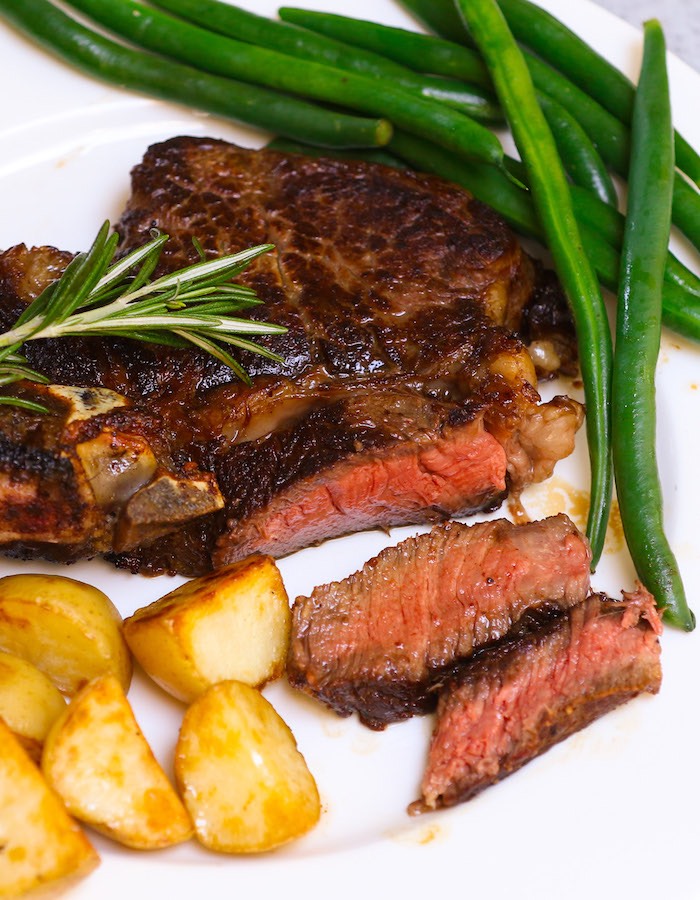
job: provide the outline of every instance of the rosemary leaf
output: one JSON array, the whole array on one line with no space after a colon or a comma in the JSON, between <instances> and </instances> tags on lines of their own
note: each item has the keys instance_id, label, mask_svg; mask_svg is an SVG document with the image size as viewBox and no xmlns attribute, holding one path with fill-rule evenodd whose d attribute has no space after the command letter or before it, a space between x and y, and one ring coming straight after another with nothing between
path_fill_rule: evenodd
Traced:
<instances>
[{"instance_id":1,"label":"rosemary leaf","mask_svg":"<svg viewBox=\"0 0 700 900\"><path fill-rule=\"evenodd\" d=\"M39 413L48 413L48 408L36 402L13 396L4 396L0 395L0 405L9 405L20 408Z\"/></svg>"},{"instance_id":2,"label":"rosemary leaf","mask_svg":"<svg viewBox=\"0 0 700 900\"><path fill-rule=\"evenodd\" d=\"M141 278L141 284L136 281L131 284L132 291L135 285L139 287L147 281L155 268L160 258L160 251L169 238L165 233L135 249L122 259L110 266L95 287L95 294L99 294L106 288L116 284L121 284L126 276L140 263L144 264L137 278Z\"/></svg>"},{"instance_id":3,"label":"rosemary leaf","mask_svg":"<svg viewBox=\"0 0 700 900\"><path fill-rule=\"evenodd\" d=\"M220 339L231 345L241 349L247 350L269 359L282 363L284 360L279 354L251 341L236 336L228 335L224 337L220 337Z\"/></svg>"},{"instance_id":4,"label":"rosemary leaf","mask_svg":"<svg viewBox=\"0 0 700 900\"><path fill-rule=\"evenodd\" d=\"M199 242L193 241L202 261L151 281L169 236L158 235L120 260L113 260L119 237L110 233L110 223L105 221L89 250L74 257L62 275L29 304L10 330L0 334L0 385L6 386L24 380L47 383L48 379L32 369L18 351L26 341L67 336L99 336L122 337L174 347L194 345L227 365L247 384L251 381L242 366L220 342L281 362L279 355L244 336L284 333L284 326L239 317L232 314L260 304L260 300L250 287L230 283L255 259L274 248L271 244L259 245L229 256L207 259ZM41 404L12 395L2 395L0 404L45 412Z\"/></svg>"},{"instance_id":5,"label":"rosemary leaf","mask_svg":"<svg viewBox=\"0 0 700 900\"><path fill-rule=\"evenodd\" d=\"M251 380L247 373L235 359L216 343L209 341L194 333L190 332L177 332L183 339L206 351L211 355L227 365L235 371L239 378L247 384L251 384Z\"/></svg>"}]
</instances>

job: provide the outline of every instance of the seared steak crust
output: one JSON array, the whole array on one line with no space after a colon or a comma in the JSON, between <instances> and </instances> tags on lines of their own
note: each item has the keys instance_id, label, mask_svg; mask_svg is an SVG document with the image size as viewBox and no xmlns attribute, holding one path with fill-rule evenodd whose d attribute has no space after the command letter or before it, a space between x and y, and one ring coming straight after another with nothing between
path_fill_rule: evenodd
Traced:
<instances>
[{"instance_id":1,"label":"seared steak crust","mask_svg":"<svg viewBox=\"0 0 700 900\"><path fill-rule=\"evenodd\" d=\"M200 470L194 463L180 464L173 459L160 418L134 407L121 395L102 389L25 384L16 389L22 399L41 403L46 411L41 413L6 405L0 407L0 544L8 554L24 558L39 556L68 562L116 548L125 549L167 533L193 517L220 509L224 503L211 474Z\"/></svg>"},{"instance_id":2,"label":"seared steak crust","mask_svg":"<svg viewBox=\"0 0 700 900\"><path fill-rule=\"evenodd\" d=\"M566 608L581 601L588 593L590 553L586 540L566 517L562 515L519 527L503 519L469 526L455 522L435 527L430 533L407 539L395 547L388 548L347 579L316 588L309 597L298 597L294 604L291 644L288 659L288 674L291 684L323 701L342 716L357 711L363 722L374 729L432 708L437 698L436 688L458 665L479 649L505 637L527 612L539 609Z\"/></svg>"},{"instance_id":3,"label":"seared steak crust","mask_svg":"<svg viewBox=\"0 0 700 900\"><path fill-rule=\"evenodd\" d=\"M652 597L642 587L618 602L596 594L539 628L485 650L464 667L442 689L438 706L438 715L421 790L422 798L410 808L415 812L449 806L467 800L622 703L643 692L657 693L661 682L659 634L662 628Z\"/></svg>"},{"instance_id":4,"label":"seared steak crust","mask_svg":"<svg viewBox=\"0 0 700 900\"><path fill-rule=\"evenodd\" d=\"M536 288L536 270L502 220L468 194L435 178L368 164L243 149L212 139L178 138L151 147L133 173L131 198L119 225L122 253L149 238L153 226L171 235L161 260L161 272L198 261L193 236L209 255L234 252L256 243L275 243L276 251L255 261L240 280L254 287L266 304L253 314L286 325L288 333L261 339L284 359L280 362L242 352L242 361L254 379L251 387L240 384L230 369L203 353L115 340L49 340L28 345L29 362L57 383L109 388L159 416L173 460L214 473L224 495L225 509L116 557L118 563L134 570L199 574L254 550L281 555L307 543L361 528L434 520L493 506L510 490L548 476L556 460L570 453L582 413L579 405L565 398L540 404L532 359L514 333ZM16 247L0 256L0 318L9 325L25 303L65 266L69 256L56 250ZM461 496L448 484L425 494L422 462L428 442L442 447L452 460ZM470 478L464 471L474 453L464 451L467 434L479 431L477 444L489 443L488 479ZM387 491L367 491L346 505L348 483L380 470L390 479ZM300 528L293 513L324 497L327 514ZM415 478L410 482L399 477L401 462L411 459Z\"/></svg>"},{"instance_id":5,"label":"seared steak crust","mask_svg":"<svg viewBox=\"0 0 700 900\"><path fill-rule=\"evenodd\" d=\"M165 265L169 269L198 259L190 237L196 235L207 252L222 253L271 240L279 252L256 262L245 277L258 285L266 301L265 314L290 326L287 336L274 339L285 358L284 364L251 358L251 372L296 375L317 365L333 375L426 368L426 356L434 361L441 354L433 339L449 339L439 319L459 307L483 310L491 323L515 328L533 288L533 270L510 230L496 214L464 192L434 178L362 163L241 149L219 140L179 138L152 147L132 174L132 194L120 224L124 249L144 241L154 224L173 237L166 250ZM222 368L224 379L231 381L231 374Z\"/></svg>"}]
</instances>

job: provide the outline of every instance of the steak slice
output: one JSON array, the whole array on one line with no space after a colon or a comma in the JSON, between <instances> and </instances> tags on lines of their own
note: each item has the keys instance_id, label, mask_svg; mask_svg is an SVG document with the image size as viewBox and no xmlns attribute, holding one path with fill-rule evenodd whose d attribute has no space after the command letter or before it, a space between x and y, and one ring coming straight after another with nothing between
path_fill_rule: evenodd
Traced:
<instances>
[{"instance_id":1,"label":"steak slice","mask_svg":"<svg viewBox=\"0 0 700 900\"><path fill-rule=\"evenodd\" d=\"M525 614L537 609L566 608L583 600L589 591L590 551L586 540L566 516L562 515L518 527L503 519L469 526L454 522L435 527L431 532L411 538L383 551L350 578L316 588L309 597L300 597L294 602L292 632L287 671L290 682L345 717L356 710L365 724L376 729L434 707L439 683L475 651L504 637Z\"/></svg>"},{"instance_id":2,"label":"steak slice","mask_svg":"<svg viewBox=\"0 0 700 900\"><path fill-rule=\"evenodd\" d=\"M483 414L458 405L439 403L409 392L389 394L371 394L319 407L289 431L276 432L256 442L237 445L214 469L219 484L226 495L239 497L229 508L230 522L217 544L214 556L215 565L228 564L256 551L278 557L328 538L349 532L421 522L433 522L499 505L506 491L506 457L503 447L484 427ZM286 461L280 472L279 457Z\"/></svg>"},{"instance_id":3,"label":"steak slice","mask_svg":"<svg viewBox=\"0 0 700 900\"><path fill-rule=\"evenodd\" d=\"M546 309L565 308L562 296L548 281L541 292L538 271L501 219L465 192L436 178L370 164L241 149L220 140L180 137L151 147L133 173L133 192L119 226L122 253L149 238L153 226L169 234L160 273L199 261L193 237L209 256L237 251L256 243L274 243L277 251L257 259L240 279L255 289L266 305L252 313L288 326L287 334L261 338L283 361L240 353L253 384L243 386L228 367L197 349L171 349L122 340L72 339L31 342L26 349L30 364L58 384L107 389L130 399L134 407L158 418L173 461L216 475L225 509L180 524L159 538L153 530L139 547L114 544L112 558L134 571L200 574L255 549L278 556L306 543L362 528L426 521L496 505L507 492L549 476L556 461L571 452L583 409L566 397L541 404L532 359L516 334L528 304L537 303L537 327L528 316L528 341L566 328L567 316L547 315ZM18 246L0 255L0 323L9 326L29 299L64 268L71 255L56 250ZM424 472L427 444L435 450ZM375 478L390 475L384 492ZM411 477L399 478L408 459Z\"/></svg>"},{"instance_id":4,"label":"steak slice","mask_svg":"<svg viewBox=\"0 0 700 900\"><path fill-rule=\"evenodd\" d=\"M420 799L408 811L419 812L453 805L469 799L609 711L642 692L657 693L661 682L659 634L662 626L650 594L641 587L617 602L596 594L537 629L483 651L442 688Z\"/></svg>"}]
</instances>

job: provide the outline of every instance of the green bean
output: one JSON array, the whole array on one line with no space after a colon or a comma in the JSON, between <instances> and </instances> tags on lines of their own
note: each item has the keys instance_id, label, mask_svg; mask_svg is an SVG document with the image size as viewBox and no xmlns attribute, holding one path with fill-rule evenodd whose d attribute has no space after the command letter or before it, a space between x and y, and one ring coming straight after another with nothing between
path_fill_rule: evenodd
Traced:
<instances>
[{"instance_id":1,"label":"green bean","mask_svg":"<svg viewBox=\"0 0 700 900\"><path fill-rule=\"evenodd\" d=\"M599 233L608 243L617 248L621 248L625 222L625 217L610 206L602 202L588 191L572 185L572 197L577 218L580 224L584 223ZM681 262L670 250L666 255L665 278L669 284L675 284L685 292L687 296L683 305L700 307L700 277ZM673 329L670 314L666 315L666 299L664 295L664 323ZM700 333L689 334L682 332L686 336L700 339Z\"/></svg>"},{"instance_id":2,"label":"green bean","mask_svg":"<svg viewBox=\"0 0 700 900\"><path fill-rule=\"evenodd\" d=\"M691 242L700 251L700 193L680 175L676 174L673 185L672 221Z\"/></svg>"},{"instance_id":3,"label":"green bean","mask_svg":"<svg viewBox=\"0 0 700 900\"><path fill-rule=\"evenodd\" d=\"M631 121L635 92L634 85L627 77L563 24L545 10L528 0L499 0L501 8L516 38L566 75L620 120L627 124ZM676 163L693 181L700 185L700 156L676 131L675 135ZM442 0L434 0L439 5Z\"/></svg>"},{"instance_id":4,"label":"green bean","mask_svg":"<svg viewBox=\"0 0 700 900\"><path fill-rule=\"evenodd\" d=\"M605 203L617 207L617 194L611 177L595 146L578 122L569 112L556 101L545 94L540 93L537 98L554 137L562 162L573 183L589 190Z\"/></svg>"},{"instance_id":5,"label":"green bean","mask_svg":"<svg viewBox=\"0 0 700 900\"><path fill-rule=\"evenodd\" d=\"M621 176L626 178L629 167L630 140L629 128L583 90L563 75L531 53L525 50L524 54L531 77L538 91L538 96L546 94L556 100L576 118L596 146L603 160L611 170ZM673 222L685 235L696 248L700 250L700 193L680 175L676 174L674 185ZM465 29L446 24L453 21L451 10L452 0L430 0L426 3L419 0L401 0L402 4L419 15L420 20L444 38L453 37L457 40L465 39Z\"/></svg>"},{"instance_id":6,"label":"green bean","mask_svg":"<svg viewBox=\"0 0 700 900\"><path fill-rule=\"evenodd\" d=\"M393 168L406 168L406 164L393 155L383 150L337 149L331 153L326 149L313 146L302 142L279 138L275 138L266 145L267 149L285 153L295 153L315 157L331 156L335 158L349 160L356 160L384 165Z\"/></svg>"},{"instance_id":7,"label":"green bean","mask_svg":"<svg viewBox=\"0 0 700 900\"><path fill-rule=\"evenodd\" d=\"M465 158L503 166L503 149L496 135L480 124L447 106L417 97L393 85L309 61L287 56L273 51L211 33L147 6L137 0L74 0L74 4L104 25L130 40L164 54L170 54L264 85L351 108L364 113L383 116L389 112L392 123L420 135L425 135Z\"/></svg>"},{"instance_id":8,"label":"green bean","mask_svg":"<svg viewBox=\"0 0 700 900\"><path fill-rule=\"evenodd\" d=\"M608 166L619 174L626 174L629 161L629 131L627 127L563 75L525 49L523 51L533 82L538 90L538 96L548 96L555 100L575 118L597 147Z\"/></svg>"},{"instance_id":9,"label":"green bean","mask_svg":"<svg viewBox=\"0 0 700 900\"><path fill-rule=\"evenodd\" d=\"M421 24L446 38L471 47L476 46L472 36L461 17L458 10L458 5L450 0L443 2L439 0L401 0L402 5L406 7Z\"/></svg>"},{"instance_id":10,"label":"green bean","mask_svg":"<svg viewBox=\"0 0 700 900\"><path fill-rule=\"evenodd\" d=\"M689 302L689 294L677 283L666 280L663 290L663 324L679 334L694 340L700 340L700 305L696 302Z\"/></svg>"},{"instance_id":11,"label":"green bean","mask_svg":"<svg viewBox=\"0 0 700 900\"><path fill-rule=\"evenodd\" d=\"M105 81L230 118L270 131L328 146L376 146L388 142L392 127L384 120L369 119L332 112L277 92L201 73L191 68L134 51L92 32L70 18L46 0L0 0L0 15L50 52L91 75Z\"/></svg>"},{"instance_id":12,"label":"green bean","mask_svg":"<svg viewBox=\"0 0 700 900\"><path fill-rule=\"evenodd\" d=\"M476 86L459 81L423 75L372 52L352 50L348 45L283 22L275 21L217 0L156 0L156 5L212 32L277 52L392 83L422 98L439 100L478 120L491 122L500 121L502 116L493 96ZM199 66L204 67L204 59L200 59Z\"/></svg>"},{"instance_id":13,"label":"green bean","mask_svg":"<svg viewBox=\"0 0 700 900\"><path fill-rule=\"evenodd\" d=\"M591 493L587 530L595 566L602 552L609 513L612 482L609 406L611 382L612 344L605 307L595 273L582 247L567 181L551 133L538 102L525 61L494 0L458 0L458 7L490 70L497 93L527 171L532 197L560 278L574 315L580 350L579 356L587 408L586 420L591 471Z\"/></svg>"},{"instance_id":14,"label":"green bean","mask_svg":"<svg viewBox=\"0 0 700 900\"><path fill-rule=\"evenodd\" d=\"M630 161L630 132L628 127L617 119L598 103L545 63L530 54L526 54L529 69L535 84L541 91L540 97L546 93L555 99L576 118L584 130L595 144L603 160L612 171L623 177L627 177ZM674 181L672 216L674 224L684 233L696 248L700 249L700 194L694 186L686 181L682 175L676 173Z\"/></svg>"},{"instance_id":15,"label":"green bean","mask_svg":"<svg viewBox=\"0 0 700 900\"><path fill-rule=\"evenodd\" d=\"M656 455L655 374L660 344L664 260L670 234L674 162L673 134L663 31L657 20L651 20L644 25L644 51L632 122L632 160L629 182L627 222L624 235L617 309L616 347L612 399L612 422L613 458L621 520L631 558L641 579L670 623L689 631L695 628L695 619L688 608L680 572L663 527L663 501Z\"/></svg>"},{"instance_id":16,"label":"green bean","mask_svg":"<svg viewBox=\"0 0 700 900\"><path fill-rule=\"evenodd\" d=\"M624 215L586 190L574 185L571 188L575 211L579 224L586 224L597 231L608 243L617 248L621 248L625 222ZM688 294L684 305L696 304L700 306L697 302L700 298L700 277L688 268L669 251L666 258L665 277L668 282L675 284ZM672 327L670 318L667 322L665 297L664 299L664 323ZM700 338L700 333L696 333L696 339Z\"/></svg>"},{"instance_id":17,"label":"green bean","mask_svg":"<svg viewBox=\"0 0 700 900\"><path fill-rule=\"evenodd\" d=\"M288 7L278 9L280 19L353 46L380 54L407 67L445 77L455 78L490 89L491 80L484 62L475 51L446 40L404 29L333 14Z\"/></svg>"},{"instance_id":18,"label":"green bean","mask_svg":"<svg viewBox=\"0 0 700 900\"><path fill-rule=\"evenodd\" d=\"M370 49L400 53L404 60L417 61L429 71L435 71L430 66L430 49L435 46L438 51L437 66L443 61L457 58L458 64L455 69L472 73L481 64L480 77L488 84L490 79L482 61L473 51L427 36L349 18L323 13L281 8L278 15L285 21L319 30L325 35L338 39L346 39L355 46L358 40ZM612 180L593 143L574 118L554 100L545 94L540 94L539 99L554 135L565 168L574 182L592 190L606 202L617 205L617 198ZM463 51L457 54L451 53L451 48Z\"/></svg>"},{"instance_id":19,"label":"green bean","mask_svg":"<svg viewBox=\"0 0 700 900\"><path fill-rule=\"evenodd\" d=\"M601 56L573 32L545 10L528 0L498 0L503 12L516 38L554 66L617 118L626 124L630 123L635 88L627 77ZM457 21L453 0L401 0L403 6L410 10L426 27L451 40L473 46L472 37L462 23ZM677 131L675 135L677 166L700 185L700 156Z\"/></svg>"}]
</instances>

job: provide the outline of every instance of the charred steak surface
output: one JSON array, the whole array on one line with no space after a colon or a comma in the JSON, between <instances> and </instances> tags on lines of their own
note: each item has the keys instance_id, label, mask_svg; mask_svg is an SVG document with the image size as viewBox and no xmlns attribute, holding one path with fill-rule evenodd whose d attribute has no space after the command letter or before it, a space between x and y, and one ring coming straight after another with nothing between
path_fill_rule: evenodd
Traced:
<instances>
[{"instance_id":1,"label":"charred steak surface","mask_svg":"<svg viewBox=\"0 0 700 900\"><path fill-rule=\"evenodd\" d=\"M518 527L503 519L468 526L453 521L386 549L348 579L317 587L309 597L298 597L293 606L292 633L287 669L290 682L345 716L357 711L364 723L375 729L434 707L439 684L476 651L505 637L526 614L566 608L584 600L589 590L590 551L587 542L567 517L562 515Z\"/></svg>"},{"instance_id":2,"label":"charred steak surface","mask_svg":"<svg viewBox=\"0 0 700 900\"><path fill-rule=\"evenodd\" d=\"M581 418L581 406L565 397L541 404L532 360L516 332L522 323L532 340L533 321L559 321L541 308L562 303L550 284L538 295L538 272L501 219L465 192L434 178L369 164L245 150L215 139L177 138L151 147L132 175L132 195L119 225L123 253L147 239L155 226L171 236L161 263L164 271L198 261L193 236L212 257L264 242L275 243L276 251L256 261L241 279L255 288L266 305L254 314L287 326L288 333L263 340L285 360L281 363L244 353L242 361L254 379L251 387L243 386L228 368L199 352L160 348L119 340L59 340L28 345L29 362L57 383L112 390L159 419L172 465L213 473L223 496L224 510L186 521L163 521L148 532L148 541L116 556L117 562L134 570L198 574L256 551L282 555L307 544L361 528L440 519L498 505L507 491L548 476L557 460L570 453ZM0 256L0 316L7 327L31 297L66 265L67 255L47 248L31 251L19 246ZM37 542L37 552L62 558L61 539ZM14 446L21 442L11 424L4 438ZM537 302L538 316L523 316ZM19 542L30 553L32 536Z\"/></svg>"}]
</instances>

